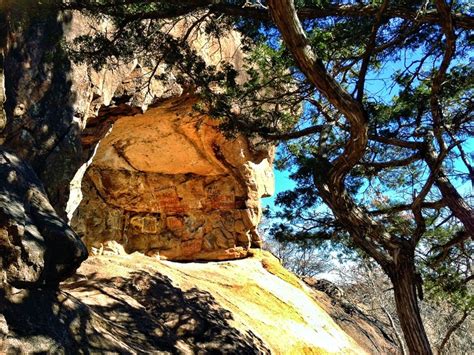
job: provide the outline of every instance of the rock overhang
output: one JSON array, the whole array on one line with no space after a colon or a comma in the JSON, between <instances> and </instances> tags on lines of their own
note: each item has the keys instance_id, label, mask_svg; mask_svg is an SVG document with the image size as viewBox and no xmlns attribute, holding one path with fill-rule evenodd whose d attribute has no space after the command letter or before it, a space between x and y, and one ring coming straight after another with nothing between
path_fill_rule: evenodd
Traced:
<instances>
[{"instance_id":1,"label":"rock overhang","mask_svg":"<svg viewBox=\"0 0 474 355\"><path fill-rule=\"evenodd\" d=\"M194 110L195 96L188 94L167 100L141 114L115 118L113 126L108 135L100 141L92 162L85 175L82 185L83 199L73 219L72 224L90 248L99 248L110 240L123 244L127 252L137 251L174 260L219 260L245 257L250 247L260 245L257 226L261 218L260 197L273 193L273 178L272 165L274 148L270 146L257 150L246 137L239 135L232 139L227 138L219 131L218 122Z\"/></svg>"},{"instance_id":2,"label":"rock overhang","mask_svg":"<svg viewBox=\"0 0 474 355\"><path fill-rule=\"evenodd\" d=\"M196 98L177 80L178 74L172 67L151 58L136 58L126 63L121 61L97 70L86 63L75 63L62 56L53 65L45 60L61 41L69 42L92 31L110 31L113 22L97 23L97 19L72 11L66 22L59 16L53 26L46 22L34 22L12 34L5 56L5 80L8 97L8 120L1 123L0 142L30 164L45 188L45 192L59 218L71 217L75 207L80 201L76 189L82 190L83 199L72 223L90 249L111 240L118 241L130 252L137 251L173 259L231 259L245 256L250 245L259 245L259 239L256 228L261 216L259 197L270 194L273 187L271 167L273 156L273 147L255 149L245 137L228 140L216 130L217 123L191 110ZM178 39L186 33L189 46L208 65L218 68L224 63L231 64L239 74L237 82L245 81L244 58L241 37L236 31L230 31L216 41L198 27L187 33L193 22L183 17L170 33ZM55 81L37 81L39 77L55 78ZM38 45L46 38L52 39L48 45ZM92 161L88 161L95 150L96 154Z\"/></svg>"}]
</instances>

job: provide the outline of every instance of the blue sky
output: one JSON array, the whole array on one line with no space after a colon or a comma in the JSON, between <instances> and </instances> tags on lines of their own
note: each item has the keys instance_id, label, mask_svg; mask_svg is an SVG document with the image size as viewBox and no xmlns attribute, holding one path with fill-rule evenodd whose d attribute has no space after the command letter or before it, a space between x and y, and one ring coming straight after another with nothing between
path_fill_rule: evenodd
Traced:
<instances>
[{"instance_id":1,"label":"blue sky","mask_svg":"<svg viewBox=\"0 0 474 355\"><path fill-rule=\"evenodd\" d=\"M388 62L385 68L375 75L368 77L366 87L368 93L379 97L383 97L389 102L394 95L398 94L399 88L395 86L390 89L389 85L393 83L389 75L402 68L402 64L399 62ZM275 193L270 197L262 199L262 204L264 208L275 208L275 197L281 192L293 189L297 185L289 177L290 173L288 170L280 171L275 169ZM461 182L460 179L451 180L463 195L469 195L473 198L473 187L470 181ZM474 138L471 137L462 145L471 161L471 164L474 159ZM455 169L466 174L469 172L466 167L459 158L455 163ZM412 54L415 57L421 54L416 52Z\"/></svg>"}]
</instances>

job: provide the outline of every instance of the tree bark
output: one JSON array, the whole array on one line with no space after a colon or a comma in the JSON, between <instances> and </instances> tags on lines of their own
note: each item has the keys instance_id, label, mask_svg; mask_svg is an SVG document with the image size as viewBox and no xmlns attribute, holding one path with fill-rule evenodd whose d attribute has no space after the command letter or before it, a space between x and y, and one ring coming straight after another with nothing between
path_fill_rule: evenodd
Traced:
<instances>
[{"instance_id":1,"label":"tree bark","mask_svg":"<svg viewBox=\"0 0 474 355\"><path fill-rule=\"evenodd\" d=\"M405 251L401 251L404 255L399 256L399 262L394 269L390 276L393 286L397 311L401 327L403 331L406 343L410 354L425 355L429 355L433 354L423 324L420 314L420 310L418 304L416 288L417 282L417 278L415 272L414 259L414 255Z\"/></svg>"},{"instance_id":2,"label":"tree bark","mask_svg":"<svg viewBox=\"0 0 474 355\"><path fill-rule=\"evenodd\" d=\"M350 125L350 137L345 146L343 154L334 161L329 175L333 185L338 187L342 192L345 178L349 172L360 160L363 156L368 142L368 118L362 104L353 98L328 72L323 63L310 45L305 32L298 18L293 0L269 0L268 5L273 19L281 34L286 45L291 52L301 71L326 99L346 117Z\"/></svg>"}]
</instances>

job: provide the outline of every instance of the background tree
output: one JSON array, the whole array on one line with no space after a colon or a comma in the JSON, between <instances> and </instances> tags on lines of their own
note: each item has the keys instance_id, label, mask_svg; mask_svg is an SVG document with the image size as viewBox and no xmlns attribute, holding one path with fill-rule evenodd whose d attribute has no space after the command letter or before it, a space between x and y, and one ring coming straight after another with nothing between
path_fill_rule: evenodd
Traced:
<instances>
[{"instance_id":1,"label":"background tree","mask_svg":"<svg viewBox=\"0 0 474 355\"><path fill-rule=\"evenodd\" d=\"M84 59L97 66L138 56L148 59L152 68L163 62L181 72L181 82L199 89L203 103L198 108L223 121L222 129L229 134L238 130L257 135L266 140L287 141L284 161L293 168L293 178L299 183L295 190L281 196L278 201L285 207L281 216L293 222L281 232L294 236L302 231L315 237L341 241L375 260L392 282L397 311L408 349L413 353L430 354L431 350L421 318L417 298L422 296L422 278L428 276L431 282L438 283L446 273L457 280L454 287L469 300L468 285L471 277L470 254L474 232L474 219L468 188L458 188L465 179L473 181L474 175L468 152L472 134L473 80L471 60L473 19L468 1L388 1L271 0L265 1L210 0L160 1L114 0L87 1L68 1L64 8L85 11L96 17L112 17L115 23L115 32L76 40L76 60ZM189 31L203 30L218 37L229 28L236 28L250 41L246 84L236 85L236 71L229 66L207 67L186 44L185 40L169 36L169 28L179 16L199 13ZM432 273L421 273L421 264L432 269ZM375 85L373 81L382 79L382 85ZM212 90L218 82L221 90Z\"/></svg>"},{"instance_id":2,"label":"background tree","mask_svg":"<svg viewBox=\"0 0 474 355\"><path fill-rule=\"evenodd\" d=\"M396 316L396 308L390 281L380 268L369 260L359 260L352 260L351 266L340 265L337 271L339 275L338 281L339 285L344 291L344 296L346 300L360 308L366 314L377 319L393 329L403 353L404 342L401 333L400 325ZM467 319L465 310L454 301L452 295L447 297L432 297L431 291L427 291L427 296L420 305L421 313L430 340L438 354L462 354L470 352L473 344L470 335L473 329L473 323Z\"/></svg>"},{"instance_id":3,"label":"background tree","mask_svg":"<svg viewBox=\"0 0 474 355\"><path fill-rule=\"evenodd\" d=\"M333 260L334 256L333 254L334 248L330 241L322 239L315 239L312 234L306 235L300 233L296 235L291 235L289 239L287 234L281 232L279 225L271 225L272 218L268 219L264 216L269 214L269 210L265 210L263 221L259 225L259 233L264 239L263 248L269 251L278 258L283 266L297 275L301 277L314 277L324 273L331 272L334 266Z\"/></svg>"}]
</instances>

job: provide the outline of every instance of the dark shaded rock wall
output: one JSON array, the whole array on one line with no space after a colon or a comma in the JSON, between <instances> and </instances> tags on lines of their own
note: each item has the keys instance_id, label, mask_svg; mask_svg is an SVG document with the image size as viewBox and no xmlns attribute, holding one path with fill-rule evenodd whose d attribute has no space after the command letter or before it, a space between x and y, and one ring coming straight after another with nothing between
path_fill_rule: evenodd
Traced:
<instances>
[{"instance_id":1,"label":"dark shaded rock wall","mask_svg":"<svg viewBox=\"0 0 474 355\"><path fill-rule=\"evenodd\" d=\"M45 285L55 286L62 280L71 275L87 256L87 252L83 244L72 230L57 214L50 204L40 181L34 172L24 161L0 148L0 223L0 289L8 285L18 287L35 287Z\"/></svg>"},{"instance_id":2,"label":"dark shaded rock wall","mask_svg":"<svg viewBox=\"0 0 474 355\"><path fill-rule=\"evenodd\" d=\"M0 134L0 143L6 148L16 153L18 157L29 163L43 183L50 199L59 214L64 215L64 210L69 194L69 183L81 162L81 153L79 119L73 105L76 99L71 77L72 67L60 45L64 36L63 25L71 20L56 13L46 13L40 18L32 17L26 20L24 27L17 26L9 32L5 50L4 69L6 101L5 106L7 121L4 129Z\"/></svg>"}]
</instances>

